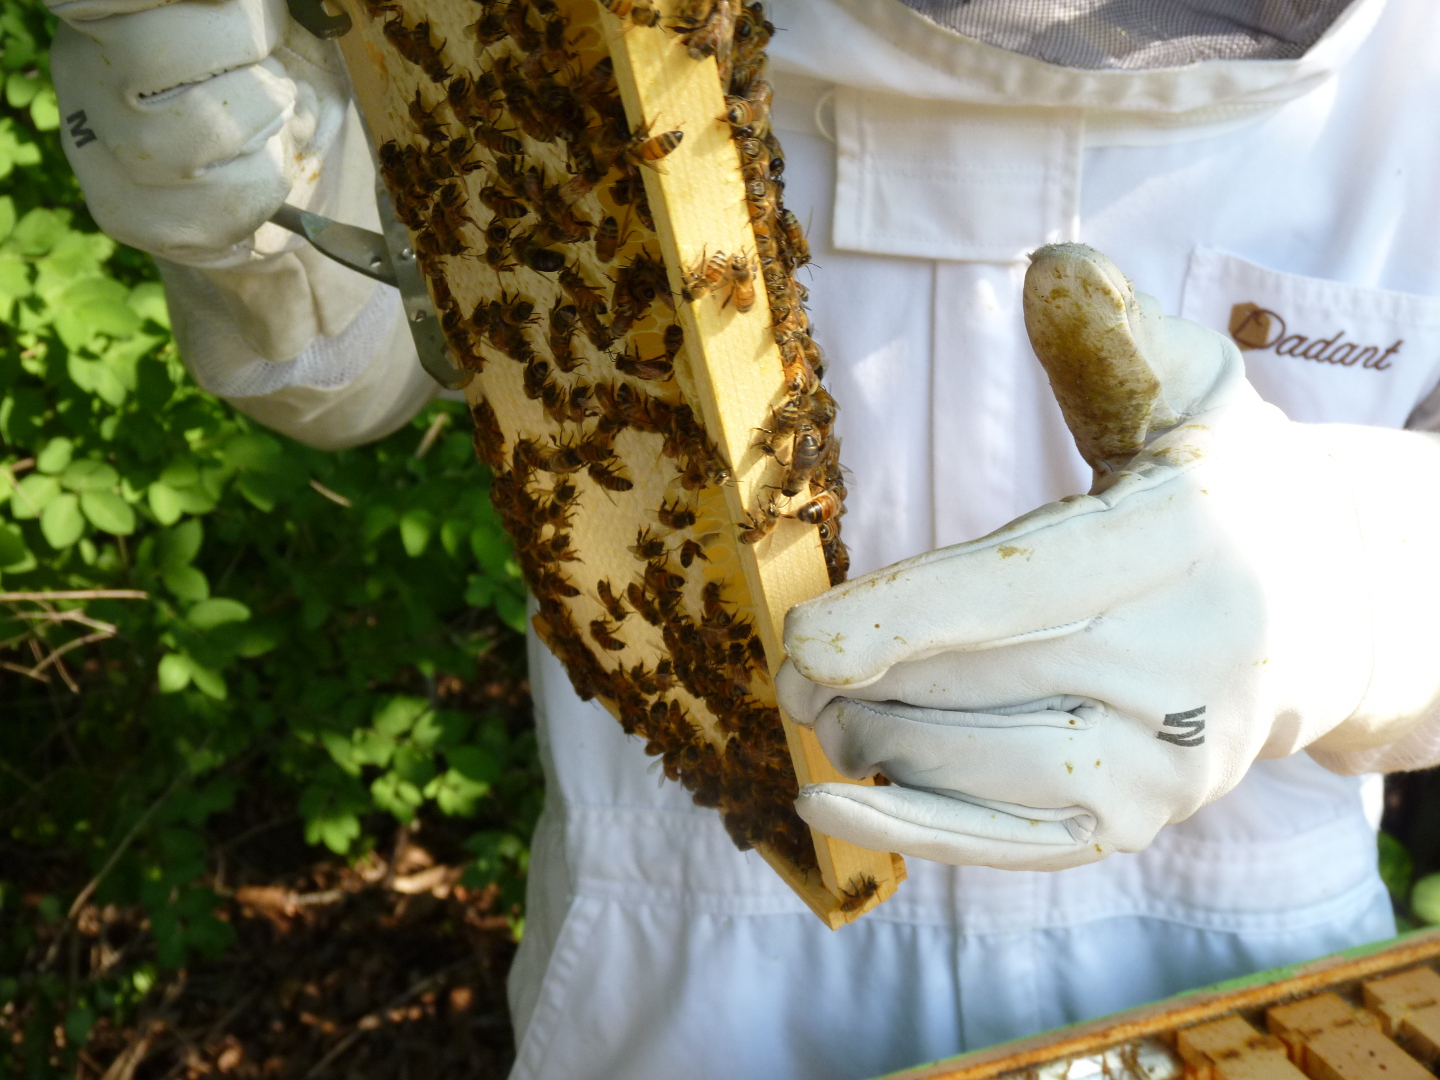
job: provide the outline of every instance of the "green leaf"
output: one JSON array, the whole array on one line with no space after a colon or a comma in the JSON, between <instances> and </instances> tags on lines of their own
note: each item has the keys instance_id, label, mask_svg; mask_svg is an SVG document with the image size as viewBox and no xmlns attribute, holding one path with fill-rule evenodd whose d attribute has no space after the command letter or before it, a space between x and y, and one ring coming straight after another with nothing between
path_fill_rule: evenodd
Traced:
<instances>
[{"instance_id":1,"label":"green leaf","mask_svg":"<svg viewBox=\"0 0 1440 1080\"><path fill-rule=\"evenodd\" d=\"M178 491L164 482L158 480L149 485L147 493L148 501L151 511L162 525L171 525L180 519L185 511Z\"/></svg>"},{"instance_id":2,"label":"green leaf","mask_svg":"<svg viewBox=\"0 0 1440 1080\"><path fill-rule=\"evenodd\" d=\"M51 474L59 474L67 468L72 459L74 446L72 440L64 437L50 439L36 456L36 468L40 473Z\"/></svg>"},{"instance_id":3,"label":"green leaf","mask_svg":"<svg viewBox=\"0 0 1440 1080\"><path fill-rule=\"evenodd\" d=\"M12 515L19 520L33 519L39 517L48 506L61 492L59 481L55 477L39 474L30 474L19 481L16 491L10 502Z\"/></svg>"},{"instance_id":4,"label":"green leaf","mask_svg":"<svg viewBox=\"0 0 1440 1080\"><path fill-rule=\"evenodd\" d=\"M162 571L161 577L167 588L178 598L185 601L198 602L208 599L210 591L208 581L201 571L191 566L185 565Z\"/></svg>"},{"instance_id":5,"label":"green leaf","mask_svg":"<svg viewBox=\"0 0 1440 1080\"><path fill-rule=\"evenodd\" d=\"M56 211L45 208L35 208L26 213L16 225L10 239L23 256L39 256L48 253L66 232L68 226L67 217Z\"/></svg>"},{"instance_id":6,"label":"green leaf","mask_svg":"<svg viewBox=\"0 0 1440 1080\"><path fill-rule=\"evenodd\" d=\"M173 693L182 690L190 684L192 672L191 665L188 657L179 653L168 653L160 659L157 673L160 693Z\"/></svg>"},{"instance_id":7,"label":"green leaf","mask_svg":"<svg viewBox=\"0 0 1440 1080\"><path fill-rule=\"evenodd\" d=\"M1434 873L1423 876L1415 883L1410 899L1411 911L1417 918L1428 924L1440 923L1440 873Z\"/></svg>"},{"instance_id":8,"label":"green leaf","mask_svg":"<svg viewBox=\"0 0 1440 1080\"><path fill-rule=\"evenodd\" d=\"M127 299L128 304L142 319L151 321L168 330L170 326L169 314L163 287L159 282L147 281L139 284L132 289Z\"/></svg>"},{"instance_id":9,"label":"green leaf","mask_svg":"<svg viewBox=\"0 0 1440 1080\"><path fill-rule=\"evenodd\" d=\"M45 85L34 97L30 104L31 119L38 131L53 131L58 128L60 119L57 99L53 88Z\"/></svg>"},{"instance_id":10,"label":"green leaf","mask_svg":"<svg viewBox=\"0 0 1440 1080\"><path fill-rule=\"evenodd\" d=\"M16 109L22 109L29 105L44 84L36 72L13 71L7 77L5 83L5 99L7 104Z\"/></svg>"},{"instance_id":11,"label":"green leaf","mask_svg":"<svg viewBox=\"0 0 1440 1080\"><path fill-rule=\"evenodd\" d=\"M20 572L33 567L33 557L26 545L21 531L14 526L0 522L0 571L12 573Z\"/></svg>"},{"instance_id":12,"label":"green leaf","mask_svg":"<svg viewBox=\"0 0 1440 1080\"><path fill-rule=\"evenodd\" d=\"M412 508L404 513L400 519L399 526L402 543L408 555L417 557L424 553L429 544L435 525L435 517L431 512L423 508Z\"/></svg>"},{"instance_id":13,"label":"green leaf","mask_svg":"<svg viewBox=\"0 0 1440 1080\"><path fill-rule=\"evenodd\" d=\"M4 116L0 121L0 179L5 179L17 165L22 167L38 164L41 159L41 150L22 129L18 128L13 119Z\"/></svg>"},{"instance_id":14,"label":"green leaf","mask_svg":"<svg viewBox=\"0 0 1440 1080\"><path fill-rule=\"evenodd\" d=\"M78 540L84 532L85 520L80 508L78 496L70 493L64 493L57 496L46 505L40 516L41 531L48 543L57 550L68 548Z\"/></svg>"},{"instance_id":15,"label":"green leaf","mask_svg":"<svg viewBox=\"0 0 1440 1080\"><path fill-rule=\"evenodd\" d=\"M113 279L98 275L81 279L70 284L52 302L56 310L54 326L63 343L72 350L84 347L97 333L119 338L129 337L140 329L141 318L128 304L128 289Z\"/></svg>"},{"instance_id":16,"label":"green leaf","mask_svg":"<svg viewBox=\"0 0 1440 1080\"><path fill-rule=\"evenodd\" d=\"M198 602L187 612L187 620L198 629L207 630L226 624L247 621L251 616L250 609L244 604L229 598L217 597Z\"/></svg>"},{"instance_id":17,"label":"green leaf","mask_svg":"<svg viewBox=\"0 0 1440 1080\"><path fill-rule=\"evenodd\" d=\"M6 239L13 229L16 221L16 213L13 200L9 195L0 195L0 241Z\"/></svg>"},{"instance_id":18,"label":"green leaf","mask_svg":"<svg viewBox=\"0 0 1440 1080\"><path fill-rule=\"evenodd\" d=\"M265 471L274 467L283 455L283 446L273 437L257 433L245 433L229 439L221 448L221 455L228 465L240 471Z\"/></svg>"},{"instance_id":19,"label":"green leaf","mask_svg":"<svg viewBox=\"0 0 1440 1080\"><path fill-rule=\"evenodd\" d=\"M192 657L191 662L191 674L194 684L206 695L217 700L225 700L228 694L228 688L224 679L219 672L195 662Z\"/></svg>"},{"instance_id":20,"label":"green leaf","mask_svg":"<svg viewBox=\"0 0 1440 1080\"><path fill-rule=\"evenodd\" d=\"M173 571L186 567L195 559L201 548L203 541L203 526L199 519L192 518L160 535L157 542L157 564L164 571Z\"/></svg>"},{"instance_id":21,"label":"green leaf","mask_svg":"<svg viewBox=\"0 0 1440 1080\"><path fill-rule=\"evenodd\" d=\"M322 843L337 855L346 855L353 841L360 837L361 827L358 817L353 813L337 813L335 814L313 817L306 822L305 837L309 844Z\"/></svg>"},{"instance_id":22,"label":"green leaf","mask_svg":"<svg viewBox=\"0 0 1440 1080\"><path fill-rule=\"evenodd\" d=\"M133 508L118 494L111 491L85 491L80 494L80 505L85 517L99 530L119 536L127 536L134 533L136 526L136 518Z\"/></svg>"},{"instance_id":23,"label":"green leaf","mask_svg":"<svg viewBox=\"0 0 1440 1080\"><path fill-rule=\"evenodd\" d=\"M397 820L407 824L413 821L416 809L425 799L420 789L394 772L388 772L375 780L371 786L371 794L378 806L392 814Z\"/></svg>"},{"instance_id":24,"label":"green leaf","mask_svg":"<svg viewBox=\"0 0 1440 1080\"><path fill-rule=\"evenodd\" d=\"M479 800L490 792L489 785L476 783L452 768L429 782L423 792L426 798L434 799L441 812L451 817L468 817L475 813Z\"/></svg>"},{"instance_id":25,"label":"green leaf","mask_svg":"<svg viewBox=\"0 0 1440 1080\"><path fill-rule=\"evenodd\" d=\"M119 475L114 468L103 462L91 459L73 461L60 473L60 484L71 491L80 492L112 491L119 486Z\"/></svg>"},{"instance_id":26,"label":"green leaf","mask_svg":"<svg viewBox=\"0 0 1440 1080\"><path fill-rule=\"evenodd\" d=\"M427 699L411 696L397 696L390 699L376 710L372 718L372 727L390 736L397 737L406 733L422 715L429 711L431 707Z\"/></svg>"}]
</instances>

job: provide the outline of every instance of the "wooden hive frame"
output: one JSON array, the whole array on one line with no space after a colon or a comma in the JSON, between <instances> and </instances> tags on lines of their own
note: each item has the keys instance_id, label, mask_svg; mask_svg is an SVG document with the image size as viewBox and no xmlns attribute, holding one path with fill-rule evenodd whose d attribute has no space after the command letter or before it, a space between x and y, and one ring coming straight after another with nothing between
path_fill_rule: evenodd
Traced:
<instances>
[{"instance_id":1,"label":"wooden hive frame","mask_svg":"<svg viewBox=\"0 0 1440 1080\"><path fill-rule=\"evenodd\" d=\"M1311 961L1263 972L1041 1034L889 1074L888 1080L1263 1080L1424 1080L1440 1054L1440 928L1430 928ZM1305 1031L1296 1031L1296 1006L1310 1003L1319 1011L1342 1013L1339 1032ZM1328 1034L1330 1045L1306 1037ZM1413 987L1419 976L1425 981L1421 994ZM1238 1040L1228 1028L1242 1030Z\"/></svg>"},{"instance_id":2,"label":"wooden hive frame","mask_svg":"<svg viewBox=\"0 0 1440 1080\"><path fill-rule=\"evenodd\" d=\"M808 830L791 806L797 784L845 780L826 759L813 732L779 715L773 691L786 610L841 579L848 561L837 533L844 492L832 428L834 403L823 389L793 268L805 261L802 240L779 204L783 158L768 129L761 6L731 0L447 0L343 0L355 26L340 42L398 214L407 226L454 356L475 376L467 387L480 455L496 471L495 499L541 607L535 627L564 663L582 697L595 697L706 805L718 807L739 846L754 847L821 919L835 929L889 898L906 873L900 856L870 851Z\"/></svg>"}]
</instances>

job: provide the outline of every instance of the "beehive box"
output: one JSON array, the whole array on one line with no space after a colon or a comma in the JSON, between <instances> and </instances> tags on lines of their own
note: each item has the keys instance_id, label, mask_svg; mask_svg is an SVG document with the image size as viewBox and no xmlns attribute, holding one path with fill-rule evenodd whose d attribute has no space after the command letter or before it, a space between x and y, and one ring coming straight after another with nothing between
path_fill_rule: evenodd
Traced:
<instances>
[{"instance_id":1,"label":"beehive box","mask_svg":"<svg viewBox=\"0 0 1440 1080\"><path fill-rule=\"evenodd\" d=\"M823 359L810 334L796 272L809 258L800 226L782 206L784 154L769 129L764 47L772 31L760 5L730 0L477 0L347 0L355 27L340 40L397 215L406 226L454 358L466 370L477 452L494 472L493 494L540 609L534 627L562 661L582 698L597 698L701 805L717 808L739 848L755 848L825 922L836 928L888 898L904 875L903 860L812 833L791 806L799 783L841 780L811 733L780 715L773 691L785 611L843 578L848 561L839 531L845 489L833 429L836 405L822 386Z\"/></svg>"}]
</instances>

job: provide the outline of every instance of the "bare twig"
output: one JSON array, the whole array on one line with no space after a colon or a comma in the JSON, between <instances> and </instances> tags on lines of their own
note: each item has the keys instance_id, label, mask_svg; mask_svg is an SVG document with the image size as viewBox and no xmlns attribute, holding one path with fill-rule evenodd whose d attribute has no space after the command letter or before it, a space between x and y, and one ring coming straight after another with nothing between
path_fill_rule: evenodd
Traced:
<instances>
[{"instance_id":1,"label":"bare twig","mask_svg":"<svg viewBox=\"0 0 1440 1080\"><path fill-rule=\"evenodd\" d=\"M309 482L311 487L325 498L343 507L348 508L352 506L351 500L329 488L313 477Z\"/></svg>"},{"instance_id":2,"label":"bare twig","mask_svg":"<svg viewBox=\"0 0 1440 1080\"><path fill-rule=\"evenodd\" d=\"M91 590L71 590L16 592L0 592L0 602L12 602L23 601L46 602L73 600L133 599L148 599L149 593L143 590L123 589L95 589Z\"/></svg>"},{"instance_id":3,"label":"bare twig","mask_svg":"<svg viewBox=\"0 0 1440 1080\"><path fill-rule=\"evenodd\" d=\"M428 427L416 449L413 456L417 459L423 458L432 448L434 444L450 421L450 413L442 412L437 414Z\"/></svg>"},{"instance_id":4,"label":"bare twig","mask_svg":"<svg viewBox=\"0 0 1440 1080\"><path fill-rule=\"evenodd\" d=\"M476 962L476 957L467 957L438 971L414 984L403 993L381 1008L370 1013L360 1019L348 1034L326 1053L306 1074L304 1080L315 1080L325 1069L350 1048L368 1031L378 1027L386 1014L429 989L449 975L460 969Z\"/></svg>"}]
</instances>

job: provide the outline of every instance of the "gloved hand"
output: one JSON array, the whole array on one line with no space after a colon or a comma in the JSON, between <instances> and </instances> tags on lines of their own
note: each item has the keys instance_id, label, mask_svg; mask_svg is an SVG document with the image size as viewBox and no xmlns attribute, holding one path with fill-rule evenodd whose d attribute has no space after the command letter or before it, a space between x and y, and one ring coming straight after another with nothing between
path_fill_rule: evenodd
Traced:
<instances>
[{"instance_id":1,"label":"gloved hand","mask_svg":"<svg viewBox=\"0 0 1440 1080\"><path fill-rule=\"evenodd\" d=\"M1276 758L1310 747L1336 756L1397 741L1435 717L1440 697L1440 438L1411 432L1290 422L1249 387L1234 343L1194 323L1164 316L1104 256L1080 245L1060 245L1037 252L1024 285L1027 327L1081 451L1096 471L1092 492L1047 505L978 540L918 556L841 586L790 611L786 625L787 663L779 675L780 704L799 722L814 725L825 751L842 773L857 778L882 771L894 786L813 785L802 790L796 808L815 829L862 845L943 862L1017 869L1059 869L1146 847L1165 824L1178 822L1234 787L1257 758Z\"/></svg>"},{"instance_id":2,"label":"gloved hand","mask_svg":"<svg viewBox=\"0 0 1440 1080\"><path fill-rule=\"evenodd\" d=\"M298 248L302 242L274 226L262 230L267 218L287 199L320 213L367 191L365 169L347 189L343 170L327 168L344 153L348 94L342 61L334 44L319 41L290 18L283 0L182 0L58 0L50 9L63 19L52 46L52 71L67 130L63 142L97 223L114 238L177 263L210 268L237 266L254 257Z\"/></svg>"},{"instance_id":3,"label":"gloved hand","mask_svg":"<svg viewBox=\"0 0 1440 1080\"><path fill-rule=\"evenodd\" d=\"M282 0L46 0L63 21L52 44L51 67L64 124L63 144L97 223L112 237L158 256L180 354L204 388L230 399L260 421L320 447L341 447L379 437L404 423L436 390L416 362L396 292L333 262L267 219L285 202L361 227L378 229L373 168L338 49L293 22Z\"/></svg>"}]
</instances>

